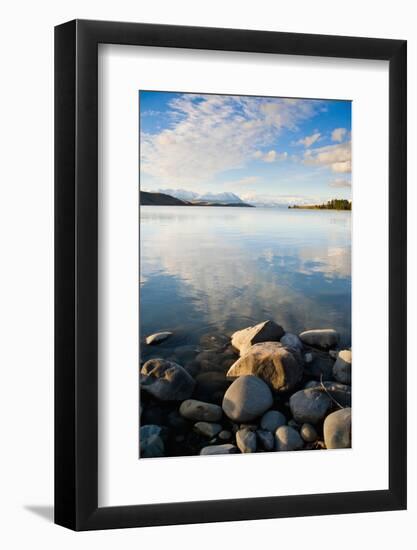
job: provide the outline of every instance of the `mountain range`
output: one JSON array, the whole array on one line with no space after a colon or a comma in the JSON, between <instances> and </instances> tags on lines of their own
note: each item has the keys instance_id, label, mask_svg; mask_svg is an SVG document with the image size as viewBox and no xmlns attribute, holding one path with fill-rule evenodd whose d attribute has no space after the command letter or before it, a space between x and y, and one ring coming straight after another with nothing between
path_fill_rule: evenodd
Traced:
<instances>
[{"instance_id":1,"label":"mountain range","mask_svg":"<svg viewBox=\"0 0 417 550\"><path fill-rule=\"evenodd\" d=\"M158 190L158 192L154 192L140 191L140 202L141 206L155 206L159 205L164 206L215 206L248 207L252 207L252 205L245 203L238 197L232 193L222 193L217 195L209 193L205 195L200 195L191 192L187 192L187 199L180 197L168 192L169 190Z\"/></svg>"}]
</instances>

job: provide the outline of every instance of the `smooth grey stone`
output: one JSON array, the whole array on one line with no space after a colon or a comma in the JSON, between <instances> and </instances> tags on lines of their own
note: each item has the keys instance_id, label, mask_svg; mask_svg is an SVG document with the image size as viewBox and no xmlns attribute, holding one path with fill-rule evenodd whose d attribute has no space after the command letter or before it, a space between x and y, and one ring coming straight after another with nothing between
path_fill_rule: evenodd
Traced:
<instances>
[{"instance_id":1,"label":"smooth grey stone","mask_svg":"<svg viewBox=\"0 0 417 550\"><path fill-rule=\"evenodd\" d=\"M327 449L350 448L351 446L351 408L345 408L334 412L327 416L324 422L323 429L324 437L324 441Z\"/></svg>"},{"instance_id":2,"label":"smooth grey stone","mask_svg":"<svg viewBox=\"0 0 417 550\"><path fill-rule=\"evenodd\" d=\"M225 413L232 421L239 422L248 422L260 416L273 405L273 399L271 391L267 384L258 377L249 375L239 377L233 382L224 395L222 406Z\"/></svg>"},{"instance_id":3,"label":"smooth grey stone","mask_svg":"<svg viewBox=\"0 0 417 550\"><path fill-rule=\"evenodd\" d=\"M303 374L303 365L298 359L295 351L284 347L280 342L263 342L255 344L231 366L227 373L227 377L232 378L244 375L255 375L262 379L273 389L277 391L288 391L295 387L300 380Z\"/></svg>"},{"instance_id":4,"label":"smooth grey stone","mask_svg":"<svg viewBox=\"0 0 417 550\"><path fill-rule=\"evenodd\" d=\"M164 456L165 452L164 445L163 441L161 437L162 429L160 426L154 425L145 425L140 428L140 456L144 458L151 458L160 457Z\"/></svg>"},{"instance_id":5,"label":"smooth grey stone","mask_svg":"<svg viewBox=\"0 0 417 550\"><path fill-rule=\"evenodd\" d=\"M279 427L286 424L287 420L285 416L280 412L275 410L269 410L262 416L260 424L262 429L270 432L274 432Z\"/></svg>"},{"instance_id":6,"label":"smooth grey stone","mask_svg":"<svg viewBox=\"0 0 417 550\"><path fill-rule=\"evenodd\" d=\"M194 429L200 434L211 438L215 436L220 432L222 431L222 426L219 424L200 421L202 422L198 422L194 425Z\"/></svg>"},{"instance_id":7,"label":"smooth grey stone","mask_svg":"<svg viewBox=\"0 0 417 550\"><path fill-rule=\"evenodd\" d=\"M234 445L230 444L222 444L220 445L213 445L207 446L201 449L200 454L201 455L213 455L230 454L234 454L239 452L238 448Z\"/></svg>"},{"instance_id":8,"label":"smooth grey stone","mask_svg":"<svg viewBox=\"0 0 417 550\"><path fill-rule=\"evenodd\" d=\"M218 438L222 440L229 440L232 436L231 432L227 430L223 430L218 434Z\"/></svg>"},{"instance_id":9,"label":"smooth grey stone","mask_svg":"<svg viewBox=\"0 0 417 550\"><path fill-rule=\"evenodd\" d=\"M351 384L351 370L352 358L350 350L343 350L339 352L339 353L335 363L333 367L333 377L339 382L345 384Z\"/></svg>"},{"instance_id":10,"label":"smooth grey stone","mask_svg":"<svg viewBox=\"0 0 417 550\"><path fill-rule=\"evenodd\" d=\"M290 333L286 333L280 338L280 343L284 345L285 347L289 347L299 351L300 352L302 352L304 347L302 342L298 336L294 334Z\"/></svg>"},{"instance_id":11,"label":"smooth grey stone","mask_svg":"<svg viewBox=\"0 0 417 550\"><path fill-rule=\"evenodd\" d=\"M321 421L332 406L332 402L330 398L326 393L314 388L308 388L310 389L301 390L293 394L289 401L291 412L295 421L301 424L306 423L316 424Z\"/></svg>"},{"instance_id":12,"label":"smooth grey stone","mask_svg":"<svg viewBox=\"0 0 417 550\"><path fill-rule=\"evenodd\" d=\"M275 449L278 451L290 451L299 450L303 448L304 444L302 439L297 431L293 428L289 426L281 426L276 430L275 435Z\"/></svg>"},{"instance_id":13,"label":"smooth grey stone","mask_svg":"<svg viewBox=\"0 0 417 550\"><path fill-rule=\"evenodd\" d=\"M310 443L315 441L318 439L318 435L316 429L310 424L306 423L302 425L300 430L300 434L303 440Z\"/></svg>"},{"instance_id":14,"label":"smooth grey stone","mask_svg":"<svg viewBox=\"0 0 417 550\"><path fill-rule=\"evenodd\" d=\"M257 444L256 433L247 429L240 429L236 434L236 442L239 449L242 453L252 453L256 452Z\"/></svg>"},{"instance_id":15,"label":"smooth grey stone","mask_svg":"<svg viewBox=\"0 0 417 550\"><path fill-rule=\"evenodd\" d=\"M248 327L239 331L235 332L232 336L231 342L234 348L240 351L241 356L253 345L257 343L269 341L279 341L284 334L284 329L272 320L267 320L254 326Z\"/></svg>"},{"instance_id":16,"label":"smooth grey stone","mask_svg":"<svg viewBox=\"0 0 417 550\"><path fill-rule=\"evenodd\" d=\"M190 420L201 421L215 422L221 419L222 415L222 408L217 405L192 399L189 399L182 402L179 411L182 416Z\"/></svg>"},{"instance_id":17,"label":"smooth grey stone","mask_svg":"<svg viewBox=\"0 0 417 550\"><path fill-rule=\"evenodd\" d=\"M155 344L157 344L169 338L174 333L167 331L163 332L158 332L146 337L146 344L150 345Z\"/></svg>"},{"instance_id":18,"label":"smooth grey stone","mask_svg":"<svg viewBox=\"0 0 417 550\"><path fill-rule=\"evenodd\" d=\"M305 331L299 334L299 338L303 343L313 347L318 347L327 350L337 346L339 342L340 337L338 332L333 329L316 329Z\"/></svg>"},{"instance_id":19,"label":"smooth grey stone","mask_svg":"<svg viewBox=\"0 0 417 550\"><path fill-rule=\"evenodd\" d=\"M274 436L270 431L264 430L257 430L256 434L259 440L261 446L264 450L268 451L272 451L274 448Z\"/></svg>"},{"instance_id":20,"label":"smooth grey stone","mask_svg":"<svg viewBox=\"0 0 417 550\"><path fill-rule=\"evenodd\" d=\"M191 375L181 366L174 362L165 359L157 358L148 360L141 369L140 374L140 387L155 397L163 401L170 400L184 400L191 396L195 386L195 381Z\"/></svg>"},{"instance_id":21,"label":"smooth grey stone","mask_svg":"<svg viewBox=\"0 0 417 550\"><path fill-rule=\"evenodd\" d=\"M329 395L332 400L332 407L351 407L351 387L347 385L332 381L324 381L322 382L318 382L314 385L310 386L311 389L315 389Z\"/></svg>"}]
</instances>

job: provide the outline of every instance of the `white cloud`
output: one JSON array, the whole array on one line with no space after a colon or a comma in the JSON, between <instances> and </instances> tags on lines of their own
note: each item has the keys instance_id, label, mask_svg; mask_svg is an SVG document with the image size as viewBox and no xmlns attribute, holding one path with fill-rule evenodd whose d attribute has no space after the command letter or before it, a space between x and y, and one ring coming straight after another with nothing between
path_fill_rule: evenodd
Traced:
<instances>
[{"instance_id":1,"label":"white cloud","mask_svg":"<svg viewBox=\"0 0 417 550\"><path fill-rule=\"evenodd\" d=\"M307 148L314 144L321 137L321 133L320 132L316 132L309 136L304 137L304 138L297 141L297 144L302 145L303 145Z\"/></svg>"},{"instance_id":2,"label":"white cloud","mask_svg":"<svg viewBox=\"0 0 417 550\"><path fill-rule=\"evenodd\" d=\"M251 185L257 183L259 183L262 179L257 176L248 176L237 180L229 181L228 184L231 185Z\"/></svg>"},{"instance_id":3,"label":"white cloud","mask_svg":"<svg viewBox=\"0 0 417 550\"><path fill-rule=\"evenodd\" d=\"M335 179L329 183L329 186L333 188L350 188L351 186L351 181L347 179Z\"/></svg>"},{"instance_id":4,"label":"white cloud","mask_svg":"<svg viewBox=\"0 0 417 550\"><path fill-rule=\"evenodd\" d=\"M351 173L351 141L345 143L326 146L307 150L304 155L304 164L307 165L326 167L337 173Z\"/></svg>"},{"instance_id":5,"label":"white cloud","mask_svg":"<svg viewBox=\"0 0 417 550\"><path fill-rule=\"evenodd\" d=\"M261 153L263 152L258 150L254 153L254 157L268 163L271 163L280 160L285 160L289 157L287 152L279 153L275 150L271 150L265 153Z\"/></svg>"},{"instance_id":6,"label":"white cloud","mask_svg":"<svg viewBox=\"0 0 417 550\"><path fill-rule=\"evenodd\" d=\"M334 129L331 135L332 141L338 142L342 142L347 135L347 129L345 128L337 128L335 129Z\"/></svg>"},{"instance_id":7,"label":"white cloud","mask_svg":"<svg viewBox=\"0 0 417 550\"><path fill-rule=\"evenodd\" d=\"M185 94L170 102L170 126L156 134L143 132L141 136L141 171L145 174L152 176L161 184L181 183L185 184L208 180L220 172L245 166L258 150L264 150L274 142L282 130L296 130L299 123L319 112L321 105L319 101L278 98L255 98L231 96ZM266 153L262 159L269 163L280 159L280 154L272 150Z\"/></svg>"},{"instance_id":8,"label":"white cloud","mask_svg":"<svg viewBox=\"0 0 417 550\"><path fill-rule=\"evenodd\" d=\"M300 195L292 194L259 194L254 191L250 191L239 195L243 201L259 206L281 206L309 204L314 204L324 202L320 197L308 197Z\"/></svg>"}]
</instances>

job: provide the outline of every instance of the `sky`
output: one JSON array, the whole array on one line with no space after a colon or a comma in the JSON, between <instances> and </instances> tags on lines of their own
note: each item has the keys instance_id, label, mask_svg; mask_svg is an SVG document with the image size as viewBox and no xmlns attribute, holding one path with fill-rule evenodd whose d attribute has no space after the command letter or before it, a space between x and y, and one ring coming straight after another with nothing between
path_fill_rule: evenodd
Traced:
<instances>
[{"instance_id":1,"label":"sky","mask_svg":"<svg viewBox=\"0 0 417 550\"><path fill-rule=\"evenodd\" d=\"M306 204L322 202L334 198L351 198L351 101L242 96L215 95L145 91L140 91L140 185L142 190L155 191L170 189L192 191L199 194L230 192L253 204Z\"/></svg>"}]
</instances>

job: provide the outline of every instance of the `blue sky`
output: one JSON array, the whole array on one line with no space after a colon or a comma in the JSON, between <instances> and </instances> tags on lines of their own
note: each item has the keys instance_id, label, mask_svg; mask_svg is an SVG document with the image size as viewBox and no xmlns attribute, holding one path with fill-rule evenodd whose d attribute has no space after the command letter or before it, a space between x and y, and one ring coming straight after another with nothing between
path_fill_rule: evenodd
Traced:
<instances>
[{"instance_id":1,"label":"blue sky","mask_svg":"<svg viewBox=\"0 0 417 550\"><path fill-rule=\"evenodd\" d=\"M140 147L141 153L140 176L141 190L180 189L202 194L231 192L250 202L261 204L298 204L322 201L334 198L351 198L351 102L345 101L193 94L140 91Z\"/></svg>"}]
</instances>

